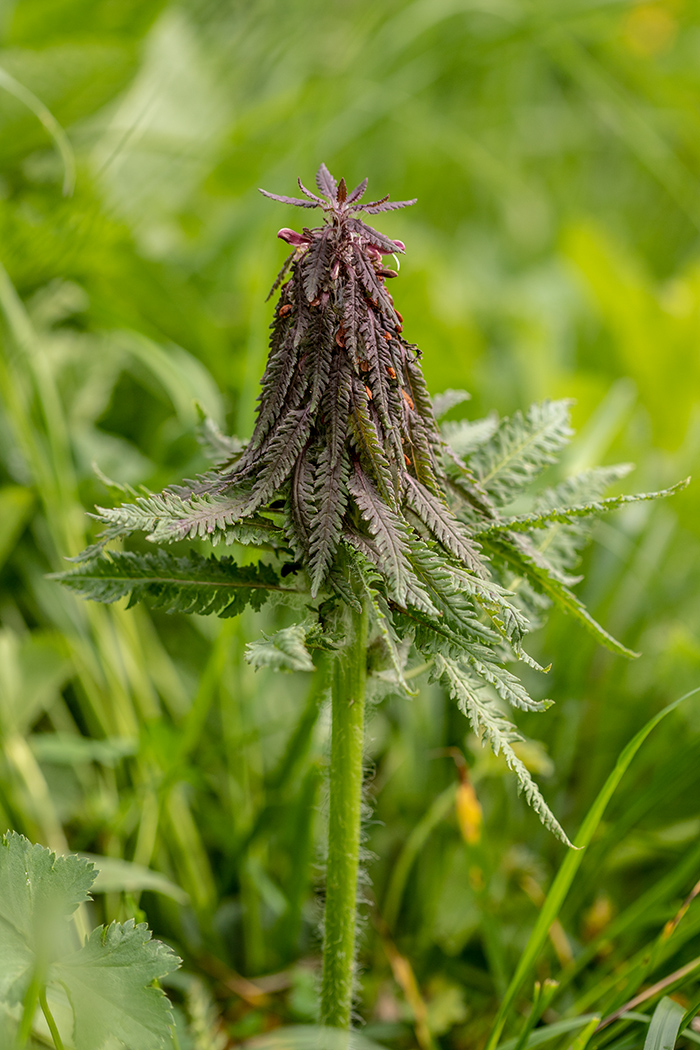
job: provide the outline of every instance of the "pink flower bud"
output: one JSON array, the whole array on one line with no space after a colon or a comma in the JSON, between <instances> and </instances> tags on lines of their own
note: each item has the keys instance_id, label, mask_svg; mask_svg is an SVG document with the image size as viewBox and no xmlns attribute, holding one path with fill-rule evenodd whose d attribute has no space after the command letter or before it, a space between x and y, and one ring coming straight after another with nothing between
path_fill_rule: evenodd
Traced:
<instances>
[{"instance_id":1,"label":"pink flower bud","mask_svg":"<svg viewBox=\"0 0 700 1050\"><path fill-rule=\"evenodd\" d=\"M310 238L303 235L289 228L283 228L278 231L277 237L296 247L304 246L310 243Z\"/></svg>"}]
</instances>

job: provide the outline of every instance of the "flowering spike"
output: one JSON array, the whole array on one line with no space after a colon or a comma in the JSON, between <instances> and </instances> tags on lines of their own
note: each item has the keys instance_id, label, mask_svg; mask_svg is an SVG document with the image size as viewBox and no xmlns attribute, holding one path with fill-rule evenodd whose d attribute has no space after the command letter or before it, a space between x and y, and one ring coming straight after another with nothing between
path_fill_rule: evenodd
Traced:
<instances>
[{"instance_id":1,"label":"flowering spike","mask_svg":"<svg viewBox=\"0 0 700 1050\"><path fill-rule=\"evenodd\" d=\"M540 495L530 512L509 518L504 513L535 475L555 461L570 436L567 402L546 402L499 424L490 419L453 429L452 447L439 433L420 365L420 350L403 337L403 322L384 283L398 274L384 265L383 257L406 249L356 216L405 207L414 201L390 202L386 197L361 206L366 180L351 192L321 164L315 179L325 201L300 186L306 201L261 191L276 202L324 210L323 225L299 232L283 227L277 235L293 247L272 288L280 288L254 430L247 446L217 438L217 468L200 478L96 515L107 526L99 542L83 554L84 567L64 575L64 581L97 600L111 601L121 594L148 598L174 609L231 615L247 601L257 607L269 592L285 599L304 593L323 620L326 599L334 597L353 608L371 608L375 631L390 652L401 677L394 637L412 639L473 724L515 771L527 798L550 829L567 840L512 746L519 736L492 697L529 710L542 710L503 662L516 658L538 667L522 648L528 611L538 617L545 603L554 601L615 652L634 656L594 621L570 587L584 518L625 501L668 493L600 500L602 491L618 474L588 472ZM263 565L253 572L225 563L120 554L116 563L98 555L106 542L141 529L156 543L197 537L253 544L276 553L286 570ZM283 575L307 569L308 586L289 589ZM517 597L504 587L519 577Z\"/></svg>"}]
</instances>

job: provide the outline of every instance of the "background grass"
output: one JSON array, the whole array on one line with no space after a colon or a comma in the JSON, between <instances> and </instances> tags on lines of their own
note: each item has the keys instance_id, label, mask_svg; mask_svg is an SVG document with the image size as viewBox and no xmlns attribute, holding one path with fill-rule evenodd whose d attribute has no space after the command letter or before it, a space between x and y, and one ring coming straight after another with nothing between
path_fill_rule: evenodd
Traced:
<instances>
[{"instance_id":1,"label":"background grass","mask_svg":"<svg viewBox=\"0 0 700 1050\"><path fill-rule=\"evenodd\" d=\"M184 956L187 974L172 992L192 1022L181 1043L201 1050L261 1033L281 1023L314 1020L327 725L319 688L308 675L256 675L241 659L245 642L274 625L267 614L224 623L86 606L44 578L94 534L84 509L109 498L91 463L118 481L160 487L201 467L193 399L242 437L249 433L266 352L267 290L285 254L275 232L296 217L257 194L257 186L289 194L298 174L309 184L321 159L352 185L368 174L373 194L420 198L415 209L385 218L384 229L408 244L394 294L433 390L464 386L474 394L466 415L512 411L544 397L572 397L578 434L566 467L633 460L632 489L662 487L697 469L700 440L700 5L694 0L493 0L412 0L233 4L215 0L6 0L0 7L0 305L3 319L0 370L0 823L60 850L80 850L105 856L95 917L120 918L140 912ZM369 722L366 925L361 958L365 1034L390 1047L472 1048L484 1040L564 851L520 801L502 763L483 752L439 689L423 689L413 703L386 697ZM543 685L557 707L519 722L548 745L524 751L559 819L573 835L625 744L665 704L700 682L700 500L696 483L669 504L640 504L598 526L579 591L600 621L643 657L631 664L600 650L573 624L558 616L531 640L533 654L554 667ZM691 698L654 730L613 798L515 1012L527 1012L534 977L560 980L544 1020L611 1013L637 992L699 956L700 909L692 904L672 935L656 940L700 877L700 704ZM479 840L457 820L455 747L465 757L484 817ZM64 166L39 101L66 131L76 166L75 190L64 196ZM595 1045L640 1045L639 1022L604 1029ZM698 986L690 981L681 992L690 1007Z\"/></svg>"}]
</instances>

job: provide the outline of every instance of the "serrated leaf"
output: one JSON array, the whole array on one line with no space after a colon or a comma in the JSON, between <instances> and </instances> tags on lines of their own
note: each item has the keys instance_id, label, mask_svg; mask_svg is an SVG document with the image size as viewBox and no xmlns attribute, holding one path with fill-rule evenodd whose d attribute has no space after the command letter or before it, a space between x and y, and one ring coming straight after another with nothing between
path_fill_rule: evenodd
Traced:
<instances>
[{"instance_id":1,"label":"serrated leaf","mask_svg":"<svg viewBox=\"0 0 700 1050\"><path fill-rule=\"evenodd\" d=\"M357 210L362 210L369 214L373 214L400 209L411 206L417 203L417 198L400 201L393 201L383 200L369 203L365 205L360 205Z\"/></svg>"},{"instance_id":2,"label":"serrated leaf","mask_svg":"<svg viewBox=\"0 0 700 1050\"><path fill-rule=\"evenodd\" d=\"M65 921L81 903L89 899L89 892L97 874L93 865L74 856L59 857L40 845L33 845L24 837L11 831L0 839L0 989L0 998L12 1004L21 1001L36 966L38 955L50 958L67 949L68 930Z\"/></svg>"},{"instance_id":3,"label":"serrated leaf","mask_svg":"<svg viewBox=\"0 0 700 1050\"><path fill-rule=\"evenodd\" d=\"M689 477L666 489L653 492L615 496L585 504L570 506L562 506L549 510L543 510L539 513L505 518L479 531L477 535L482 536L493 535L509 531L526 532L535 529L543 529L554 523L565 524L572 524L578 519L611 511L623 505L665 498L683 490L691 482Z\"/></svg>"},{"instance_id":4,"label":"serrated leaf","mask_svg":"<svg viewBox=\"0 0 700 1050\"><path fill-rule=\"evenodd\" d=\"M365 178L349 193L346 199L346 203L349 205L358 201L361 199L365 192L368 184L368 179Z\"/></svg>"},{"instance_id":5,"label":"serrated leaf","mask_svg":"<svg viewBox=\"0 0 700 1050\"><path fill-rule=\"evenodd\" d=\"M486 417L475 421L464 420L456 422L449 422L442 424L441 429L444 437L451 451L455 453L460 457L466 457L485 444L491 439L498 428L499 422L497 415L493 413Z\"/></svg>"},{"instance_id":6,"label":"serrated leaf","mask_svg":"<svg viewBox=\"0 0 700 1050\"><path fill-rule=\"evenodd\" d=\"M330 251L330 243L331 227L326 227L320 235L312 241L302 261L302 270L305 295L310 302L315 299L321 289L328 267Z\"/></svg>"},{"instance_id":7,"label":"serrated leaf","mask_svg":"<svg viewBox=\"0 0 700 1050\"><path fill-rule=\"evenodd\" d=\"M146 924L135 925L133 920L93 931L85 945L78 947L74 931L66 920L88 897L97 873L91 861L74 856L59 856L17 834L9 833L0 842L0 1002L11 1005L21 1003L30 980L39 980L42 990L61 985L67 994L73 1012L60 1020L61 1025L72 1023L73 1035L63 1030L63 1040L75 1050L99 1050L117 1040L129 1050L163 1050L170 1045L171 1006L161 991L152 982L177 968L180 962L168 946L152 940Z\"/></svg>"},{"instance_id":8,"label":"serrated leaf","mask_svg":"<svg viewBox=\"0 0 700 1050\"><path fill-rule=\"evenodd\" d=\"M448 388L433 398L433 412L436 419L440 419L444 415L453 408L471 399L471 394L465 390Z\"/></svg>"},{"instance_id":9,"label":"serrated leaf","mask_svg":"<svg viewBox=\"0 0 700 1050\"><path fill-rule=\"evenodd\" d=\"M569 400L543 402L532 405L525 418L519 411L512 418L503 420L490 441L478 448L470 458L469 464L488 493L502 505L512 501L527 483L555 460L557 455L569 441L572 433L569 423Z\"/></svg>"},{"instance_id":10,"label":"serrated leaf","mask_svg":"<svg viewBox=\"0 0 700 1050\"><path fill-rule=\"evenodd\" d=\"M325 163L321 163L316 175L316 183L320 193L324 195L331 200L336 198L337 192L337 182L328 169Z\"/></svg>"},{"instance_id":11,"label":"serrated leaf","mask_svg":"<svg viewBox=\"0 0 700 1050\"><path fill-rule=\"evenodd\" d=\"M382 557L384 574L391 587L393 597L402 605L406 602L408 580L413 575L407 559L407 548L410 534L407 526L402 520L385 502L358 465L348 479L348 488L371 532L378 549Z\"/></svg>"},{"instance_id":12,"label":"serrated leaf","mask_svg":"<svg viewBox=\"0 0 700 1050\"><path fill-rule=\"evenodd\" d=\"M465 528L454 516L448 506L436 497L417 480L407 474L406 479L406 494L408 504L441 545L476 575L485 575L486 569L484 562L480 555L480 549L467 534Z\"/></svg>"},{"instance_id":13,"label":"serrated leaf","mask_svg":"<svg viewBox=\"0 0 700 1050\"><path fill-rule=\"evenodd\" d=\"M311 591L313 598L317 595L326 577L336 551L342 532L342 521L348 499L348 477L350 466L347 454L343 453L334 463L331 446L323 449L318 462L315 493L317 512L311 523L309 547L309 570L311 577Z\"/></svg>"},{"instance_id":14,"label":"serrated leaf","mask_svg":"<svg viewBox=\"0 0 700 1050\"><path fill-rule=\"evenodd\" d=\"M274 200L278 202L305 208L316 208L320 206L316 201L299 199L283 195L278 195L265 190L259 187L259 192L270 199Z\"/></svg>"},{"instance_id":15,"label":"serrated leaf","mask_svg":"<svg viewBox=\"0 0 700 1050\"><path fill-rule=\"evenodd\" d=\"M306 646L307 630L303 625L294 625L277 632L271 636L260 639L246 645L245 654L246 661L257 669L267 666L277 670L294 671L314 671L314 664Z\"/></svg>"},{"instance_id":16,"label":"serrated leaf","mask_svg":"<svg viewBox=\"0 0 700 1050\"><path fill-rule=\"evenodd\" d=\"M353 567L359 579L363 594L369 606L371 621L379 633L390 661L396 685L410 696L417 696L417 691L411 689L405 680L404 673L405 656L399 650L399 640L395 632L389 607L376 586L381 580L379 574L372 570L371 564L360 556L356 559Z\"/></svg>"},{"instance_id":17,"label":"serrated leaf","mask_svg":"<svg viewBox=\"0 0 700 1050\"><path fill-rule=\"evenodd\" d=\"M213 463L218 464L229 463L241 454L244 447L242 442L234 436L225 435L214 420L208 416L201 406L197 402L196 406L199 417L199 422L197 430L197 437L200 445Z\"/></svg>"},{"instance_id":18,"label":"serrated leaf","mask_svg":"<svg viewBox=\"0 0 700 1050\"><path fill-rule=\"evenodd\" d=\"M503 754L508 766L516 774L521 789L527 801L535 811L544 825L568 846L572 845L561 826L547 805L538 787L524 764L514 752L512 745L522 738L515 728L502 714L488 697L479 691L469 679L469 673L451 658L436 654L434 675L442 680L451 695L468 718L476 734L486 738L495 754Z\"/></svg>"},{"instance_id":19,"label":"serrated leaf","mask_svg":"<svg viewBox=\"0 0 700 1050\"><path fill-rule=\"evenodd\" d=\"M558 607L577 618L595 638L607 648L616 653L631 658L636 658L639 654L627 648L604 629L590 614L583 603L561 580L538 552L524 542L514 543L500 536L488 541L487 547L505 559L518 573L523 575L539 590L555 602Z\"/></svg>"},{"instance_id":20,"label":"serrated leaf","mask_svg":"<svg viewBox=\"0 0 700 1050\"><path fill-rule=\"evenodd\" d=\"M49 972L49 979L62 984L69 998L75 1017L74 1038L75 1050L100 1050L109 1039L117 1038L130 1050L163 1050L171 1045L169 1030L172 1020L171 1007L163 992L151 983L176 969L181 962L168 946L152 939L148 926L129 920L123 924L115 923L94 930L85 945L78 951L54 963Z\"/></svg>"},{"instance_id":21,"label":"serrated leaf","mask_svg":"<svg viewBox=\"0 0 700 1050\"><path fill-rule=\"evenodd\" d=\"M239 566L230 558L203 557L193 552L183 557L177 557L161 550L151 554L137 554L129 552L115 552L85 563L78 569L51 576L82 596L104 603L111 603L128 596L132 605L140 601L171 612L186 612L207 615L213 613L223 617L237 615L249 604L257 610L269 598L292 599L300 593L294 588L285 586L275 570L264 564Z\"/></svg>"}]
</instances>

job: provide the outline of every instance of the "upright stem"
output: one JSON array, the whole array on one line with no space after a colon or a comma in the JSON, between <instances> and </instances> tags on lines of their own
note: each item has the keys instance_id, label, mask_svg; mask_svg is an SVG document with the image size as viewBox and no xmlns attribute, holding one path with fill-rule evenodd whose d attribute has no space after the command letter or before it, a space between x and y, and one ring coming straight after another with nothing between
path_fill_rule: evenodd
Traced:
<instances>
[{"instance_id":1,"label":"upright stem","mask_svg":"<svg viewBox=\"0 0 700 1050\"><path fill-rule=\"evenodd\" d=\"M332 714L329 823L321 1011L321 1024L346 1029L350 1027L354 977L358 878L362 792L362 772L368 627L368 610L364 603L361 612L351 611L347 642L336 658L332 680Z\"/></svg>"}]
</instances>

